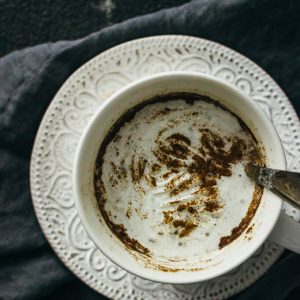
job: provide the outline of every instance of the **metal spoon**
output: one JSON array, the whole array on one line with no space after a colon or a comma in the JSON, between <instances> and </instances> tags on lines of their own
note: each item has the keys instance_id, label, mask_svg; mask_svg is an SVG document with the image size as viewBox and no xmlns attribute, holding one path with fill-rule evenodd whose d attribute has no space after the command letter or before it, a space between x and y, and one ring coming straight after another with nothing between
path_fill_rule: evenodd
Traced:
<instances>
[{"instance_id":1,"label":"metal spoon","mask_svg":"<svg viewBox=\"0 0 300 300\"><path fill-rule=\"evenodd\" d=\"M248 164L245 168L246 174L258 184L270 190L298 209L300 209L300 173L280 170L262 167L252 164Z\"/></svg>"}]
</instances>

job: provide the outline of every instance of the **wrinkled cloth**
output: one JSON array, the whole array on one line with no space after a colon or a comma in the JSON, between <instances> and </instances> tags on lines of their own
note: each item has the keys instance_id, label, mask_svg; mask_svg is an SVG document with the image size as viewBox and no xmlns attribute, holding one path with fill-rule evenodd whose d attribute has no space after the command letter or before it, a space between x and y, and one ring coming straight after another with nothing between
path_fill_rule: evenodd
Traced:
<instances>
[{"instance_id":1,"label":"wrinkled cloth","mask_svg":"<svg viewBox=\"0 0 300 300\"><path fill-rule=\"evenodd\" d=\"M279 84L286 92L298 113L300 109L300 1L264 0L234 0L230 1L202 0L132 19L97 32L79 40L44 44L12 53L0 59L0 220L0 299L106 299L93 291L73 275L56 256L40 230L34 211L30 194L29 179L30 156L39 124L47 107L62 84L75 70L92 57L109 48L123 42L146 36L166 34L181 34L195 36L212 40L228 46L250 58L265 69ZM260 280L233 298L237 299L299 299L300 289L300 256L287 251L282 257Z\"/></svg>"}]
</instances>

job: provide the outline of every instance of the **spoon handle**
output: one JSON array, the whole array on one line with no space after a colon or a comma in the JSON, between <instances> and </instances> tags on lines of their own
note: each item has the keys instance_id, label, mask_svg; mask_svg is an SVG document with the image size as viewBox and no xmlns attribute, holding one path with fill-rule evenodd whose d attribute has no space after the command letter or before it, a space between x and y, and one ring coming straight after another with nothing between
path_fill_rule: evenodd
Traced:
<instances>
[{"instance_id":1,"label":"spoon handle","mask_svg":"<svg viewBox=\"0 0 300 300\"><path fill-rule=\"evenodd\" d=\"M273 189L271 189L279 195L283 196L285 200L297 208L300 209L300 173L286 171L282 171L278 170L274 175L273 184Z\"/></svg>"},{"instance_id":2,"label":"spoon handle","mask_svg":"<svg viewBox=\"0 0 300 300\"><path fill-rule=\"evenodd\" d=\"M298 209L300 209L300 173L261 167L254 165L248 164L245 169L247 175L254 180L260 185L270 190Z\"/></svg>"}]
</instances>

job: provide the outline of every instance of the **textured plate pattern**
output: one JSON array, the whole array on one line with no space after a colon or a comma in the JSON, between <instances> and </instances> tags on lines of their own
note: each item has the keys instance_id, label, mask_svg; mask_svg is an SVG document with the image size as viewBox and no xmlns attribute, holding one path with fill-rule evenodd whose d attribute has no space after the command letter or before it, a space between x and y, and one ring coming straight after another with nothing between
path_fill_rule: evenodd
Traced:
<instances>
[{"instance_id":1,"label":"textured plate pattern","mask_svg":"<svg viewBox=\"0 0 300 300\"><path fill-rule=\"evenodd\" d=\"M88 121L100 105L112 94L134 80L156 73L173 70L185 70L211 74L221 78L241 89L260 105L275 125L285 148L289 169L299 171L300 146L297 134L300 130L299 121L291 105L281 89L277 85L264 71L248 59L226 47L206 40L183 36L161 36L136 40L113 48L99 55L84 65L69 78L57 94L48 109L40 126L33 151L31 165L31 187L34 206L41 226L48 240L60 258L74 273L91 287L109 297L116 299L219 299L228 297L240 291L254 282L272 265L282 252L280 247L267 243L251 258L235 270L217 279L197 284L185 285L172 285L155 283L135 277L115 265L99 252L87 235L80 221L75 208L72 190L72 169L74 154L80 137ZM285 210L299 221L299 212L286 205Z\"/></svg>"}]
</instances>

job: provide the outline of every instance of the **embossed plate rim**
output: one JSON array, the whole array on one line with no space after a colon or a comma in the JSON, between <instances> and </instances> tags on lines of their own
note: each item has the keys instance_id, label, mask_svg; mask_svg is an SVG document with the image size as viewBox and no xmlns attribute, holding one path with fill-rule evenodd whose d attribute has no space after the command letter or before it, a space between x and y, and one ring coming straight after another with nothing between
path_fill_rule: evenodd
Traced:
<instances>
[{"instance_id":1,"label":"embossed plate rim","mask_svg":"<svg viewBox=\"0 0 300 300\"><path fill-rule=\"evenodd\" d=\"M148 44L165 42L169 44L184 40L191 43L197 43L200 45L207 45L207 47L216 51L220 49L240 62L244 62L249 68L255 69L256 73L263 77L265 82L269 83L280 97L285 100L285 105L295 123L297 123L298 128L300 128L296 114L292 107L292 106L285 94L268 74L257 65L242 55L229 48L218 43L195 37L179 35L166 35L162 36L147 37L127 42L113 47L99 54L84 64L69 77L58 91L46 111L37 133L32 154L30 168L30 185L34 209L39 223L45 236L48 240L51 246L55 252L67 267L80 279L96 290L108 296L114 296L119 297L114 292L106 291L103 287L101 291L93 282L86 277L84 278L85 275L72 265L69 259L66 259L57 246L53 236L48 232L42 212L38 198L36 187L36 182L33 182L33 179L37 162L37 149L41 139L41 135L50 113L55 107L56 102L58 102L61 93L71 87L71 82L95 64L99 60L110 56L115 51L131 48L138 46L144 46ZM240 284L237 291L225 293L221 293L222 297L227 297L236 293L248 286L259 278L261 275L255 276L243 284ZM275 259L281 254L281 249Z\"/></svg>"}]
</instances>

